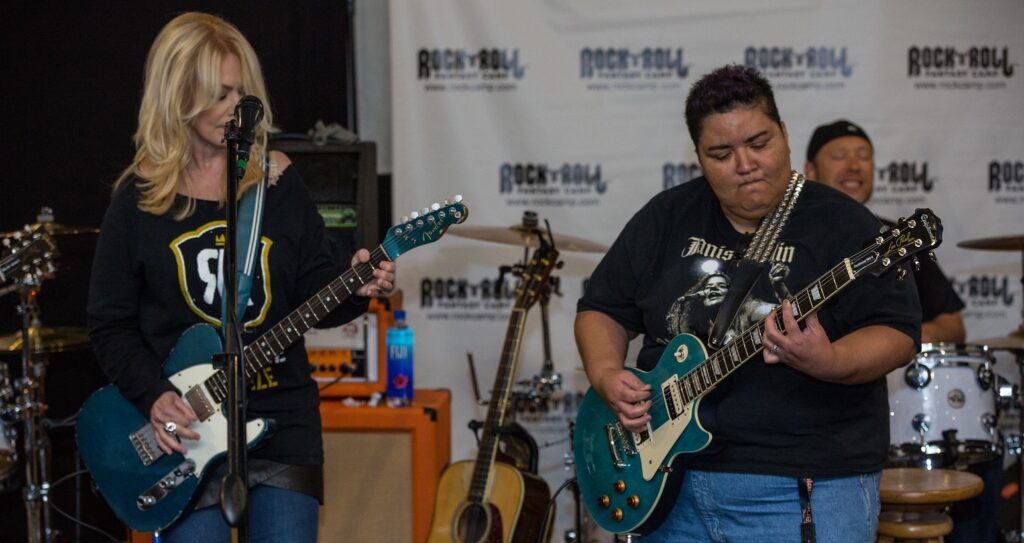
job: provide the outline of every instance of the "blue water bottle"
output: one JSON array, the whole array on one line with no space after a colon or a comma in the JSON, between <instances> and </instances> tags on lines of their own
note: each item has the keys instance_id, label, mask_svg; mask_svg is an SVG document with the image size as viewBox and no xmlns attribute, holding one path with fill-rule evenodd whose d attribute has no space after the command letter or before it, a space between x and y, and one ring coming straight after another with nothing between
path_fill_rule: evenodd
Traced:
<instances>
[{"instance_id":1,"label":"blue water bottle","mask_svg":"<svg viewBox=\"0 0 1024 543\"><path fill-rule=\"evenodd\" d=\"M392 407L401 407L411 405L413 394L413 369L414 335L413 331L406 323L404 310L399 309L394 311L394 323L387 329L386 339L388 380L386 393L388 405Z\"/></svg>"}]
</instances>

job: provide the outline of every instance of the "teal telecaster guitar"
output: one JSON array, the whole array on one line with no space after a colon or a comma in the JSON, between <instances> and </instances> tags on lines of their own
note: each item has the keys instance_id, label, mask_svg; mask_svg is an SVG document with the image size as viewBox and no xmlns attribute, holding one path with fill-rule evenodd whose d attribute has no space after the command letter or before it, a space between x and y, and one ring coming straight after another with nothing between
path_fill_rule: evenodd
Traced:
<instances>
[{"instance_id":1,"label":"teal telecaster guitar","mask_svg":"<svg viewBox=\"0 0 1024 543\"><path fill-rule=\"evenodd\" d=\"M615 533L645 534L656 528L672 506L677 488L685 469L684 462L673 463L678 456L696 453L708 447L712 438L699 421L698 406L702 397L744 363L762 352L763 322L747 329L709 357L700 339L688 334L679 334L669 343L656 366L649 372L631 369L643 382L652 386L651 420L646 429L638 433L626 430L601 397L591 388L579 405L573 444L578 482L582 499L592 516L601 527ZM914 215L869 241L866 248L841 262L809 286L790 298L796 320L801 321L863 274L880 275L916 254L937 247L941 241L941 223L929 210L918 209Z\"/></svg>"},{"instance_id":2,"label":"teal telecaster guitar","mask_svg":"<svg viewBox=\"0 0 1024 543\"><path fill-rule=\"evenodd\" d=\"M100 491L118 517L130 528L146 532L162 529L170 524L184 511L211 462L226 453L228 437L224 403L226 399L226 371L213 369L210 358L223 350L219 331L210 325L200 324L188 329L181 337L163 366L163 375L176 386L199 419L189 427L202 435L201 441L181 440L189 454L165 454L158 448L152 425L112 384L100 389L85 402L77 420L77 438L82 458ZM250 381L288 347L362 286L372 280L373 269L381 262L393 260L411 249L434 242L441 237L450 225L464 222L469 211L457 196L454 203L435 204L434 209L391 228L383 242L371 253L370 262L350 269L334 280L272 328L244 348L245 371ZM246 432L249 448L260 441L269 428L265 418L247 422Z\"/></svg>"}]
</instances>

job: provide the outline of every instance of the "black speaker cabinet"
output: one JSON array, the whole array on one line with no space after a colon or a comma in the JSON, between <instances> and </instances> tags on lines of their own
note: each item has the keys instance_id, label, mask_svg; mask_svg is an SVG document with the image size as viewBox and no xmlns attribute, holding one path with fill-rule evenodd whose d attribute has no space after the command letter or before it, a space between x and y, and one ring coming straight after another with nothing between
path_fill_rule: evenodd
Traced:
<instances>
[{"instance_id":1,"label":"black speaker cabinet","mask_svg":"<svg viewBox=\"0 0 1024 543\"><path fill-rule=\"evenodd\" d=\"M382 231L379 209L379 194L376 167L376 146L374 142L362 142L351 144L339 144L333 143L318 145L307 139L276 138L271 141L270 147L287 154L303 179L327 227L328 233L343 255L348 255L358 248L372 249L380 242Z\"/></svg>"}]
</instances>

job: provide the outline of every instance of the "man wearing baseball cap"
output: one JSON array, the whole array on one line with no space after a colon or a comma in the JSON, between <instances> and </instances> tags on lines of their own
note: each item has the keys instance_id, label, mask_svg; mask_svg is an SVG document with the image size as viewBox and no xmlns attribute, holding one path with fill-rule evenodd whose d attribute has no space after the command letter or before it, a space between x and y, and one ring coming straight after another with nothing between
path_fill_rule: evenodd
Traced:
<instances>
[{"instance_id":1,"label":"man wearing baseball cap","mask_svg":"<svg viewBox=\"0 0 1024 543\"><path fill-rule=\"evenodd\" d=\"M814 131L808 144L805 171L806 177L830 186L848 195L862 204L866 204L872 194L874 177L873 145L866 132L859 126L847 120L842 119L819 126ZM921 343L947 342L962 343L965 338L965 330L961 314L964 304L952 287L942 270L929 258L920 258L920 270L915 270L914 275L920 298L923 318Z\"/></svg>"}]
</instances>

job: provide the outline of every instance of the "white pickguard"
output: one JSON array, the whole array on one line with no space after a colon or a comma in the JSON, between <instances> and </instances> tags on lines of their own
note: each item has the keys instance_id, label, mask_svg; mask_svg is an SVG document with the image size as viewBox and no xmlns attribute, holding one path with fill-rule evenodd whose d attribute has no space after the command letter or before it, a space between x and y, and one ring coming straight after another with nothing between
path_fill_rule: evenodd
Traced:
<instances>
[{"instance_id":1,"label":"white pickguard","mask_svg":"<svg viewBox=\"0 0 1024 543\"><path fill-rule=\"evenodd\" d=\"M649 482L658 471L659 467L666 463L667 456L693 417L693 402L685 405L682 412L675 420L671 419L654 430L648 425L651 438L640 444L636 444L637 450L641 460L643 478ZM671 389L676 389L675 385L679 378L672 376ZM666 388L662 384L652 389L661 391ZM662 407L666 400L662 397Z\"/></svg>"},{"instance_id":2,"label":"white pickguard","mask_svg":"<svg viewBox=\"0 0 1024 543\"><path fill-rule=\"evenodd\" d=\"M199 441L181 438L181 442L189 452L185 456L195 462L196 473L203 474L210 461L215 457L226 452L228 439L227 420L218 404L207 394L204 387L203 393L211 405L215 406L215 412L207 420L194 422L187 427L200 435ZM200 364L186 369L173 375L169 379L183 394L195 386L202 386L203 382L215 373L212 364ZM266 421L262 419L254 419L246 423L246 437L248 446L261 437L266 428Z\"/></svg>"}]
</instances>

